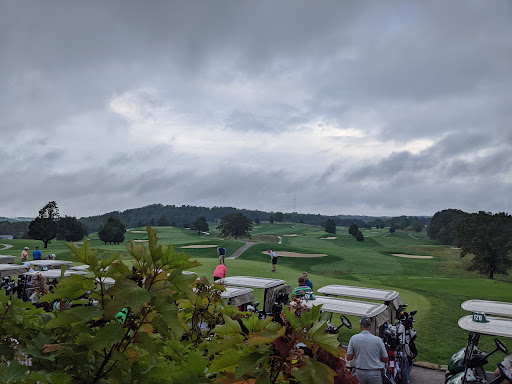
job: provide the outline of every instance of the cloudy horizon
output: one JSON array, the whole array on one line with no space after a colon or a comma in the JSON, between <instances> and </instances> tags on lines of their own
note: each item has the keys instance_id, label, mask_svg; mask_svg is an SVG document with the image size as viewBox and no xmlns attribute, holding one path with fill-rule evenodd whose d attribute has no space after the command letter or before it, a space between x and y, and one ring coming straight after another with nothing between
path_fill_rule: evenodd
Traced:
<instances>
[{"instance_id":1,"label":"cloudy horizon","mask_svg":"<svg viewBox=\"0 0 512 384\"><path fill-rule=\"evenodd\" d=\"M511 212L512 178L512 3L508 1L388 1L334 1L316 2L291 0L250 2L227 0L216 1L130 2L114 0L99 2L0 0L0 141L0 217L33 217L49 201L56 201L62 215L84 217L160 203L164 205L226 206L267 211L380 216L429 215L447 208L475 211Z\"/></svg>"}]
</instances>

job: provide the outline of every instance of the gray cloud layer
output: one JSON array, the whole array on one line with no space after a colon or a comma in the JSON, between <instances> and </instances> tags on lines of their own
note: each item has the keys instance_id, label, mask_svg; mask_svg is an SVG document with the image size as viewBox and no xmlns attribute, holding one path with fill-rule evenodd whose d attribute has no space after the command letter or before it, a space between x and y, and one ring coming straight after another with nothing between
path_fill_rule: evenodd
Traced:
<instances>
[{"instance_id":1,"label":"gray cloud layer","mask_svg":"<svg viewBox=\"0 0 512 384\"><path fill-rule=\"evenodd\" d=\"M136 207L157 202L165 204L223 205L291 212L295 193L299 212L384 215L432 214L441 209L511 211L512 173L512 130L509 123L512 100L512 4L508 1L403 2L299 1L216 1L134 2L116 1L79 3L56 0L44 2L0 0L0 141L0 181L0 216L33 216L47 201L56 200L63 214L82 216Z\"/></svg>"}]
</instances>

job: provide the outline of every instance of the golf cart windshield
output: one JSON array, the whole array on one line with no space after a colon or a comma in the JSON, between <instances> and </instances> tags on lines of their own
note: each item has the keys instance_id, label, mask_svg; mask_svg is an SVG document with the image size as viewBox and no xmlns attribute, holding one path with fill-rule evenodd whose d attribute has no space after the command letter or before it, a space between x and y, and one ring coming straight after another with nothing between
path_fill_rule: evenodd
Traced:
<instances>
[{"instance_id":1,"label":"golf cart windshield","mask_svg":"<svg viewBox=\"0 0 512 384\"><path fill-rule=\"evenodd\" d=\"M245 304L252 303L254 300L253 290L249 288L233 287L226 287L226 290L221 293L221 298L229 305L239 306Z\"/></svg>"},{"instance_id":2,"label":"golf cart windshield","mask_svg":"<svg viewBox=\"0 0 512 384\"><path fill-rule=\"evenodd\" d=\"M310 307L322 304L322 312L325 312L344 315L349 315L358 317L362 316L366 316L370 318L372 322L370 332L376 335L379 335L379 328L388 321L387 307L383 304L367 302L323 296L316 296L315 300L306 301L306 306Z\"/></svg>"}]
</instances>

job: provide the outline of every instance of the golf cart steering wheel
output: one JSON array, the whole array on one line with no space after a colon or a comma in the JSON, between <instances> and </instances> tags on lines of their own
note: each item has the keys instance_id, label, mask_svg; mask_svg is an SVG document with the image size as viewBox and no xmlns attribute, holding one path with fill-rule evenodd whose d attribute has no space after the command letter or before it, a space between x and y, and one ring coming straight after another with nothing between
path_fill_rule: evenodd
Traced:
<instances>
[{"instance_id":1,"label":"golf cart steering wheel","mask_svg":"<svg viewBox=\"0 0 512 384\"><path fill-rule=\"evenodd\" d=\"M507 355L509 355L508 349L506 347L499 339L495 338L494 341L496 345L497 349L503 352Z\"/></svg>"},{"instance_id":2,"label":"golf cart steering wheel","mask_svg":"<svg viewBox=\"0 0 512 384\"><path fill-rule=\"evenodd\" d=\"M348 318L346 316L342 315L341 314L340 318L342 322L342 324L348 328L348 329L352 329L352 325Z\"/></svg>"}]
</instances>

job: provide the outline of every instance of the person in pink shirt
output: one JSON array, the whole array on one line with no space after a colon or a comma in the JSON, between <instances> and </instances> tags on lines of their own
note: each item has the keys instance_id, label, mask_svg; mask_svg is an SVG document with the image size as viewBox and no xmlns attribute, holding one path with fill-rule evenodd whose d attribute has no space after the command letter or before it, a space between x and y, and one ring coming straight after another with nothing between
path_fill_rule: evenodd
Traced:
<instances>
[{"instance_id":1,"label":"person in pink shirt","mask_svg":"<svg viewBox=\"0 0 512 384\"><path fill-rule=\"evenodd\" d=\"M21 253L21 261L22 263L28 261L28 252L27 252L29 248L27 247L25 247Z\"/></svg>"},{"instance_id":2,"label":"person in pink shirt","mask_svg":"<svg viewBox=\"0 0 512 384\"><path fill-rule=\"evenodd\" d=\"M225 277L227 273L227 268L225 264L219 264L216 268L213 274L214 281L216 281Z\"/></svg>"}]
</instances>

